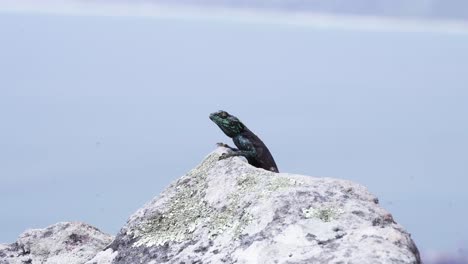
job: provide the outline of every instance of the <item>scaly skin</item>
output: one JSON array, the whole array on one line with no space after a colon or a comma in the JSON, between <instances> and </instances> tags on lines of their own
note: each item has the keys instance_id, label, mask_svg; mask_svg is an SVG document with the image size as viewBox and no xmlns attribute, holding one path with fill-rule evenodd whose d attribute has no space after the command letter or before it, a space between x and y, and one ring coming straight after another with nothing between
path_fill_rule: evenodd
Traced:
<instances>
[{"instance_id":1,"label":"scaly skin","mask_svg":"<svg viewBox=\"0 0 468 264\"><path fill-rule=\"evenodd\" d=\"M220 111L213 113L209 116L212 121L219 126L222 131L229 137L232 138L234 143L238 149L229 146L223 143L218 143L219 146L230 148L234 152L230 153L224 153L220 158L220 160L235 156L242 156L246 157L249 163L253 166L274 172L279 172L275 162L270 152L263 142L251 131L237 118L224 111Z\"/></svg>"}]
</instances>

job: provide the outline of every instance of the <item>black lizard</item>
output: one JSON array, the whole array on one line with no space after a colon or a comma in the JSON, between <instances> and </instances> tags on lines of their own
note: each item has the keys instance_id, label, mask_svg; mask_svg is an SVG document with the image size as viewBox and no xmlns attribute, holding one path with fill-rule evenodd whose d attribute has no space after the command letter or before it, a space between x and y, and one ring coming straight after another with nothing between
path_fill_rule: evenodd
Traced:
<instances>
[{"instance_id":1,"label":"black lizard","mask_svg":"<svg viewBox=\"0 0 468 264\"><path fill-rule=\"evenodd\" d=\"M219 158L222 159L235 156L245 156L250 164L256 167L275 172L279 172L275 162L270 152L263 142L251 131L237 118L224 111L219 111L209 115L210 119L221 128L221 129L228 137L232 138L234 143L238 148L238 149L230 147L227 145L219 142L218 145L230 148L234 152L230 153L225 153Z\"/></svg>"}]
</instances>

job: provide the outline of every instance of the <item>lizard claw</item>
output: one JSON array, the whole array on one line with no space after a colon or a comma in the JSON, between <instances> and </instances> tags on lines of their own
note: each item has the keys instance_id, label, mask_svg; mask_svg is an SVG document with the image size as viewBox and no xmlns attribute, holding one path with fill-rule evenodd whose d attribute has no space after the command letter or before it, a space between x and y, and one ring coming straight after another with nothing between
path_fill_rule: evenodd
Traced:
<instances>
[{"instance_id":1,"label":"lizard claw","mask_svg":"<svg viewBox=\"0 0 468 264\"><path fill-rule=\"evenodd\" d=\"M227 158L230 156L226 153L222 153L218 160L222 160Z\"/></svg>"},{"instance_id":2,"label":"lizard claw","mask_svg":"<svg viewBox=\"0 0 468 264\"><path fill-rule=\"evenodd\" d=\"M215 144L219 147L223 147L227 148L230 147L226 144L221 142L219 142Z\"/></svg>"}]
</instances>

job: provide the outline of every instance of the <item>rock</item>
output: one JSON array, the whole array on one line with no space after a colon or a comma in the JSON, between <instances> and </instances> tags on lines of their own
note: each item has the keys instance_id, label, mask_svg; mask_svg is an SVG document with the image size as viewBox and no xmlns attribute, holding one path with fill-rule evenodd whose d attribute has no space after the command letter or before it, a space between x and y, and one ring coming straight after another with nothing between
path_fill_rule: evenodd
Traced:
<instances>
[{"instance_id":1,"label":"rock","mask_svg":"<svg viewBox=\"0 0 468 264\"><path fill-rule=\"evenodd\" d=\"M393 218L391 214L379 206L377 198L368 192L366 188L350 181L328 178L319 178L283 173L278 174L250 166L244 158L238 157L217 161L220 154L228 150L220 148L208 156L201 164L171 185L161 194L132 215L111 244L86 264L163 263L291 263L420 263L419 252L411 237Z\"/></svg>"},{"instance_id":2,"label":"rock","mask_svg":"<svg viewBox=\"0 0 468 264\"><path fill-rule=\"evenodd\" d=\"M113 240L112 236L103 233L96 228L86 224L77 222L61 222L43 229L32 229L24 232L15 243L7 245L0 245L0 264L70 264L83 264L105 248Z\"/></svg>"},{"instance_id":3,"label":"rock","mask_svg":"<svg viewBox=\"0 0 468 264\"><path fill-rule=\"evenodd\" d=\"M171 185L159 196L132 215L115 239L84 223L59 223L44 229L35 229L24 232L14 244L0 245L0 264L80 264L175 263L179 264L212 263L368 263L421 263L418 250L408 233L396 223L391 214L379 206L377 198L369 193L366 188L350 181L271 172L251 166L241 157L218 161L219 156L228 149L220 148L208 156L201 164Z\"/></svg>"}]
</instances>

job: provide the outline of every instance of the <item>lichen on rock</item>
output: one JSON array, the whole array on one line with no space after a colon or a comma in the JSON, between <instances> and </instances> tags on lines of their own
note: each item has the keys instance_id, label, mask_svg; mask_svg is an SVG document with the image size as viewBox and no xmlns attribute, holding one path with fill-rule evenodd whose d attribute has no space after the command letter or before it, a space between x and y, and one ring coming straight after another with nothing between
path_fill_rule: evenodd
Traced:
<instances>
[{"instance_id":1,"label":"lichen on rock","mask_svg":"<svg viewBox=\"0 0 468 264\"><path fill-rule=\"evenodd\" d=\"M166 206L161 212L157 211L133 230L133 236L139 240L133 246L144 246L162 245L168 242L178 242L193 239L193 232L213 211L204 199L204 190L207 186L206 177L206 172L217 160L217 155L212 155L205 160L200 166L190 172L184 177L176 183L174 193L170 199L166 202Z\"/></svg>"},{"instance_id":2,"label":"lichen on rock","mask_svg":"<svg viewBox=\"0 0 468 264\"><path fill-rule=\"evenodd\" d=\"M251 222L253 217L247 210L239 210L239 208L245 208L248 201L242 198L250 194L256 200L277 190L299 184L295 181L284 177L274 177L263 179L254 174L241 174L235 178L236 185L232 192L228 193L223 207L218 208L209 203L205 198L205 192L208 187L207 172L216 164L220 155L215 154L207 157L201 165L188 173L177 182L174 187L175 192L167 201L164 210L155 212L132 231L134 237L138 241L132 246L161 246L169 242L180 242L194 239L194 231L201 226L206 227L208 234L215 236L221 234L228 229L233 229L233 239L237 239L242 234L243 228Z\"/></svg>"},{"instance_id":3,"label":"lichen on rock","mask_svg":"<svg viewBox=\"0 0 468 264\"><path fill-rule=\"evenodd\" d=\"M112 241L113 237L100 231L96 228L84 223L78 222L61 222L42 229L30 229L21 234L18 240L14 243L7 245L0 245L0 263L5 264L22 264L29 263L33 264L37 263L58 264L66 263L69 264L82 264L89 260L102 250Z\"/></svg>"},{"instance_id":4,"label":"lichen on rock","mask_svg":"<svg viewBox=\"0 0 468 264\"><path fill-rule=\"evenodd\" d=\"M17 242L9 245L0 245L0 263L16 264L35 263L59 264L64 263L107 264L152 263L202 263L206 264L229 263L289 263L358 263L362 264L387 263L403 263L420 264L418 249L408 233L396 221L389 212L376 203L377 198L364 187L350 181L328 178L321 178L283 173L275 173L250 166L242 156L219 161L219 156L229 150L221 147L208 156L201 164L173 183L163 192L132 215L113 241L107 246L111 238L92 227L82 224L60 223L44 230L33 230L24 233Z\"/></svg>"},{"instance_id":5,"label":"lichen on rock","mask_svg":"<svg viewBox=\"0 0 468 264\"><path fill-rule=\"evenodd\" d=\"M420 263L419 254L408 233L394 221L377 221L390 214L375 203L376 197L369 193L364 187L346 180L313 177L283 173L275 173L253 167L240 157L218 160L220 155L228 150L220 148L208 156L201 164L171 185L159 196L139 210L132 216L103 256L110 261L101 264L146 263L339 263Z\"/></svg>"},{"instance_id":6,"label":"lichen on rock","mask_svg":"<svg viewBox=\"0 0 468 264\"><path fill-rule=\"evenodd\" d=\"M343 213L343 209L340 208L336 205L328 204L330 205L320 205L322 206L316 208L312 207L302 209L302 212L305 218L312 218L314 217L319 219L325 222L329 222L336 219Z\"/></svg>"}]
</instances>

